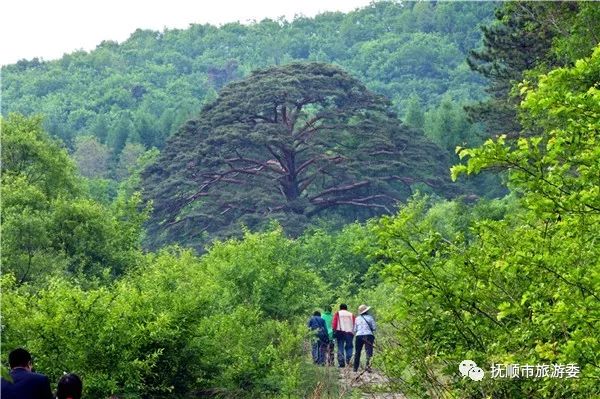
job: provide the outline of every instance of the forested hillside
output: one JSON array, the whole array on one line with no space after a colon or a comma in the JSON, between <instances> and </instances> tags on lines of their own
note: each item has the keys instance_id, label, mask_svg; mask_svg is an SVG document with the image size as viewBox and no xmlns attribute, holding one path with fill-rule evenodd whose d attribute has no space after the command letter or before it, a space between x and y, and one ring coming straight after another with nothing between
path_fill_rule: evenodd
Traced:
<instances>
[{"instance_id":1,"label":"forested hillside","mask_svg":"<svg viewBox=\"0 0 600 399\"><path fill-rule=\"evenodd\" d=\"M143 149L162 148L167 137L186 120L197 113L202 105L215 99L218 92L229 81L242 78L255 69L297 61L318 61L339 64L374 91L390 98L402 119L411 108L411 123L418 127L426 125L432 136L445 143L449 117L452 125L449 147L467 140L469 127L460 105L466 102L483 98L484 79L471 71L465 61L468 51L479 46L481 35L479 26L492 18L493 4L409 2L405 3L380 2L348 14L325 13L312 18L299 17L290 22L267 20L247 25L232 23L217 27L209 25L193 25L184 30L148 31L139 30L123 43L103 42L93 51L67 54L57 61L24 60L2 68L3 116L13 111L28 115L39 113L44 115L44 128L52 135L61 139L78 158L86 158L85 172L87 176L121 178L131 159L139 155ZM97 165L89 165L92 150L97 161ZM93 136L96 142L81 136Z\"/></svg>"},{"instance_id":2,"label":"forested hillside","mask_svg":"<svg viewBox=\"0 0 600 399\"><path fill-rule=\"evenodd\" d=\"M374 398L391 395L410 399L499 398L587 399L600 397L600 3L590 2L505 2L495 6L488 3L420 3L381 3L347 14L330 13L289 22L265 21L251 25L195 26L183 31L137 32L124 44L105 43L89 54L77 53L52 62L25 61L3 68L3 105L15 112L0 118L1 150L2 363L11 348L25 347L33 354L36 370L49 376L52 386L66 370L82 377L84 398ZM365 303L377 324L372 364L361 363L356 371L314 365L309 349L322 335L306 326L311 313L344 304L354 313ZM507 195L497 198L473 195L471 178L485 173L503 182ZM478 365L478 379L458 368L466 359ZM373 389L364 385L370 365L380 384ZM476 25L484 22L482 45Z\"/></svg>"},{"instance_id":3,"label":"forested hillside","mask_svg":"<svg viewBox=\"0 0 600 399\"><path fill-rule=\"evenodd\" d=\"M415 190L427 190L444 196L460 191L451 184L447 173L450 163L445 151L426 138L421 131L408 128L396 117L388 100L375 94L340 68L323 63L296 63L254 71L249 77L224 87L217 100L203 108L198 118L189 121L169 139L160 157L144 171L142 188L154 209L148 228L150 242L156 247L173 242L193 246L198 249L216 237L238 236L242 226L256 230L275 220L283 226L288 234L299 235L304 229L321 221L339 226L381 214L393 212L398 202L407 200Z\"/></svg>"}]
</instances>

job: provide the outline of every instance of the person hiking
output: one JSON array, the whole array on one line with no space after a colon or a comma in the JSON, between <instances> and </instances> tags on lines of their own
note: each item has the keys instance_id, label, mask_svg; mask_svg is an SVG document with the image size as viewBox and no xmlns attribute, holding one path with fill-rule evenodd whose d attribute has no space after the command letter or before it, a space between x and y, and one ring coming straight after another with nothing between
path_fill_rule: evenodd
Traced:
<instances>
[{"instance_id":1,"label":"person hiking","mask_svg":"<svg viewBox=\"0 0 600 399\"><path fill-rule=\"evenodd\" d=\"M359 316L356 318L356 322L354 327L355 339L355 353L353 369L356 373L360 365L360 359L363 346L364 346L366 354L366 366L365 368L367 372L371 371L370 366L373 353L373 348L375 337L376 326L374 318L369 313L370 307L363 304L358 307Z\"/></svg>"},{"instance_id":2,"label":"person hiking","mask_svg":"<svg viewBox=\"0 0 600 399\"><path fill-rule=\"evenodd\" d=\"M319 311L315 311L309 321L307 326L316 334L313 338L312 349L312 354L313 360L316 364L320 365L324 365L325 355L325 349L328 344L328 339L327 328L325 322L321 316L321 314Z\"/></svg>"},{"instance_id":3,"label":"person hiking","mask_svg":"<svg viewBox=\"0 0 600 399\"><path fill-rule=\"evenodd\" d=\"M51 389L49 380L47 376L33 372L33 363L31 355L28 351L22 348L17 348L9 353L9 358L10 374L12 383L2 378L1 384L0 397L3 399L54 399Z\"/></svg>"},{"instance_id":4,"label":"person hiking","mask_svg":"<svg viewBox=\"0 0 600 399\"><path fill-rule=\"evenodd\" d=\"M332 322L333 320L332 310L331 306L327 306L324 311L322 315L326 325L328 334L328 338L329 340L325 351L326 355L325 357L328 365L334 365L334 342Z\"/></svg>"},{"instance_id":5,"label":"person hiking","mask_svg":"<svg viewBox=\"0 0 600 399\"><path fill-rule=\"evenodd\" d=\"M335 313L332 324L338 348L338 367L344 367L348 364L349 365L352 357L353 349L353 336L355 317L352 313L347 310L347 304L341 304L339 311Z\"/></svg>"}]
</instances>

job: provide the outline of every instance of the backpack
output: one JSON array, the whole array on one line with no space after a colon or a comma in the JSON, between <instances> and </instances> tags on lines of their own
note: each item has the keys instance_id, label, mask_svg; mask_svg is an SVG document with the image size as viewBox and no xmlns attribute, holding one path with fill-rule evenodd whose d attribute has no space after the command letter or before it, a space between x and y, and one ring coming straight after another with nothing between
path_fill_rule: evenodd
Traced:
<instances>
[{"instance_id":1,"label":"backpack","mask_svg":"<svg viewBox=\"0 0 600 399\"><path fill-rule=\"evenodd\" d=\"M320 318L323 323L313 330L318 338L322 341L328 341L329 337L327 329L325 322L322 318Z\"/></svg>"}]
</instances>

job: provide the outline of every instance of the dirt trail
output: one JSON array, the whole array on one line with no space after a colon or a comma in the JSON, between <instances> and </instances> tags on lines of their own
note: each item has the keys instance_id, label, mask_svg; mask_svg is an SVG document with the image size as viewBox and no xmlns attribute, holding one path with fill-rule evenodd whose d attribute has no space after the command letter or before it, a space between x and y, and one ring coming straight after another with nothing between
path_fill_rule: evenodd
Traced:
<instances>
[{"instance_id":1,"label":"dirt trail","mask_svg":"<svg viewBox=\"0 0 600 399\"><path fill-rule=\"evenodd\" d=\"M350 368L340 369L340 387L349 387L353 390L359 390L362 394L361 398L380 399L407 399L404 395L400 393L386 392L387 378L376 370L369 372L362 370L356 373Z\"/></svg>"}]
</instances>

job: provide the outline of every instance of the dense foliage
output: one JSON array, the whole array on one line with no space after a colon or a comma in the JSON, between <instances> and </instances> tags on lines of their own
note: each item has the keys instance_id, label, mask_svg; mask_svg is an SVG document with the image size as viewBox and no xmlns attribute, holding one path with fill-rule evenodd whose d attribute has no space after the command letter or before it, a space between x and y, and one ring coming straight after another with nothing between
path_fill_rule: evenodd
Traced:
<instances>
[{"instance_id":1,"label":"dense foliage","mask_svg":"<svg viewBox=\"0 0 600 399\"><path fill-rule=\"evenodd\" d=\"M597 33L600 29L600 10L595 3L587 2L527 2L506 2L496 10L494 23L483 27L484 49L471 51L468 60L470 67L489 79L490 83L486 90L490 97L475 105L468 107L470 117L484 124L489 134L503 132L510 136L519 135L521 128L517 117L517 110L520 99L520 94L512 89L527 76L532 79L556 66L570 65L574 60L588 56L598 41Z\"/></svg>"},{"instance_id":2,"label":"dense foliage","mask_svg":"<svg viewBox=\"0 0 600 399\"><path fill-rule=\"evenodd\" d=\"M402 389L414 392L417 397L468 397L491 396L499 398L529 397L560 398L587 398L599 395L600 361L600 184L600 146L598 142L600 51L598 46L591 58L577 61L574 67L557 69L540 78L537 88L525 83L520 87L525 99L520 106L527 137L510 146L502 136L475 149L461 149L460 155L469 161L453 168L453 174L476 173L485 168L507 168L513 197L497 203L481 202L470 210L456 202L432 205L425 200L416 200L401 210L397 216L384 218L374 228L379 243L374 254L383 264L383 276L394 291L393 299L383 304L387 319L397 326L397 341L382 358L390 375L406 382ZM455 368L464 359L472 359L489 370L492 364L577 364L581 369L580 379L485 379L480 385L461 378Z\"/></svg>"},{"instance_id":3,"label":"dense foliage","mask_svg":"<svg viewBox=\"0 0 600 399\"><path fill-rule=\"evenodd\" d=\"M247 25L232 22L219 27L195 24L186 29L172 29L161 32L140 29L122 44L105 41L88 53L80 51L65 55L57 61L24 60L2 68L3 115L16 111L25 115L44 114L44 128L54 136L61 138L69 148L75 149L78 136L93 136L110 150L110 175L116 177L121 154L127 143L138 143L147 148L162 147L167 137L200 109L201 105L211 101L225 84L247 75L253 70L296 60L336 63L353 73L371 89L393 100L401 117L405 114L409 96L416 95L423 112L436 107L445 94L459 103L482 98L484 80L468 70L465 60L468 50L478 46L481 34L477 26L491 18L494 4L427 2L377 2L365 8L348 13L324 13L313 18L299 17L290 22L282 20L267 20Z\"/></svg>"},{"instance_id":4,"label":"dense foliage","mask_svg":"<svg viewBox=\"0 0 600 399\"><path fill-rule=\"evenodd\" d=\"M361 303L372 304L378 323L374 368L388 377L387 392L401 392L408 398L600 398L600 48L597 35L600 7L592 3L503 3L498 22L485 29L485 50L476 53L480 72L490 71L492 100L505 102L498 114L502 123L486 125L493 137L472 146L478 126L468 124L455 99L478 98L479 82L453 59L454 45L462 55L477 45L480 36L471 28L488 14L490 5L416 2L403 4L379 3L346 15L330 13L289 23L268 21L250 25L194 26L184 31L138 32L125 44L104 43L95 52L71 54L54 63L22 62L5 68L11 105L27 113L42 111L47 120L13 113L0 119L2 176L2 306L1 341L3 354L20 345L33 352L37 369L56 381L66 370L83 376L85 398L105 398L113 394L126 398L253 397L315 397L325 382L307 379L307 317L314 309L346 302L353 311ZM263 99L282 94L265 82L274 80L290 94L301 90L284 72L291 69L299 80L311 67L320 73L300 85L326 91L298 124L341 106L345 130L320 125L327 138L306 150L315 164L341 154L341 145L351 148L352 162L362 161L360 150L386 142L382 123L394 113L370 89L393 98L396 106L406 106L405 125L392 123L400 141L423 129L434 142L463 160L452 168L452 178L461 179L487 171L505 176L510 195L492 201L468 195L450 200L416 192L395 214L337 227L347 221L342 213L311 223L298 238L284 233L289 214L258 232L238 228L238 238L213 242L202 255L173 246L146 253L140 248L148 213L138 192L144 167L169 158L173 173L201 167L234 168L222 158L262 155L253 143L289 146L278 132L288 108L288 96L274 109L260 108L257 121L247 117ZM575 364L581 369L578 378L491 378L493 365ZM145 152L148 146L161 144L174 122L205 102L209 105L171 140L190 139L177 149ZM256 66L285 63L295 58L342 63L367 85L330 64L305 62L249 73ZM465 359L475 360L487 373L481 382L460 376L458 364ZM272 193L255 195L260 201L285 196L285 180L271 170ZM145 121L162 136L140 133L136 112L157 111ZM45 122L55 134L62 130L72 153L44 131ZM355 169L380 178L377 161ZM257 169L287 165L268 155ZM375 143L358 128L363 122L374 130ZM435 148L420 135L417 153ZM232 187L218 187L218 194L236 200ZM426 79L407 79L415 66ZM244 97L241 89L256 84L261 86ZM375 108L354 107L357 97ZM244 153L228 148L238 144L249 145ZM446 63L424 64L437 56ZM313 196L329 187L315 185ZM344 184L345 173L331 184ZM118 187L110 178L123 179Z\"/></svg>"},{"instance_id":5,"label":"dense foliage","mask_svg":"<svg viewBox=\"0 0 600 399\"><path fill-rule=\"evenodd\" d=\"M219 244L201 260L186 252L164 252L144 257L137 268L113 284L85 290L78 284L63 277L52 278L40 286L18 285L10 273L3 276L3 348L26 346L36 355L36 367L56 381L65 369L75 372L84 378L86 398L105 398L114 393L128 397L179 397L191 394L233 396L248 395L252 397L275 393L296 395L300 388L299 374L303 356L301 343L305 333L296 317L307 313L317 301L322 284L318 276L294 260L290 242L279 232L262 235L248 235L244 241Z\"/></svg>"},{"instance_id":6,"label":"dense foliage","mask_svg":"<svg viewBox=\"0 0 600 399\"><path fill-rule=\"evenodd\" d=\"M91 200L85 191L85 187L76 177L74 164L63 147L42 130L40 117L26 118L16 114L0 121L2 148L2 174L1 178L2 210L2 250L3 272L13 272L20 283L54 272L67 272L85 277L115 277L136 263L136 253L140 250L142 224L146 218L145 212L139 213L140 196L120 197L111 205L104 205Z\"/></svg>"},{"instance_id":7,"label":"dense foliage","mask_svg":"<svg viewBox=\"0 0 600 399\"><path fill-rule=\"evenodd\" d=\"M37 367L56 381L65 369L83 375L87 397L104 398L110 395L169 397L205 392L222 395L299 394L304 332L298 320L320 302L325 285L317 270L301 260L296 244L278 230L260 235L247 233L244 240L216 243L202 259L176 249L146 255L140 250L141 227L147 213L139 211L139 195L122 196L110 207L91 199L85 180L74 174L75 168L64 149L41 129L40 119L12 115L2 122L2 213L2 347L26 346L35 354Z\"/></svg>"},{"instance_id":8,"label":"dense foliage","mask_svg":"<svg viewBox=\"0 0 600 399\"><path fill-rule=\"evenodd\" d=\"M419 132L408 129L396 118L388 102L370 91L340 68L325 63L294 63L253 72L249 77L226 86L215 102L205 106L198 118L187 122L169 141L158 160L145 171L144 189L152 201L155 211L149 227L152 242L162 244L172 241L200 246L202 238L236 233L242 223L254 229L272 219L278 220L288 232L296 235L316 218L337 215L346 222L392 211L396 202L407 199L416 185L430 187L440 193L449 193L448 162L444 152Z\"/></svg>"}]
</instances>

